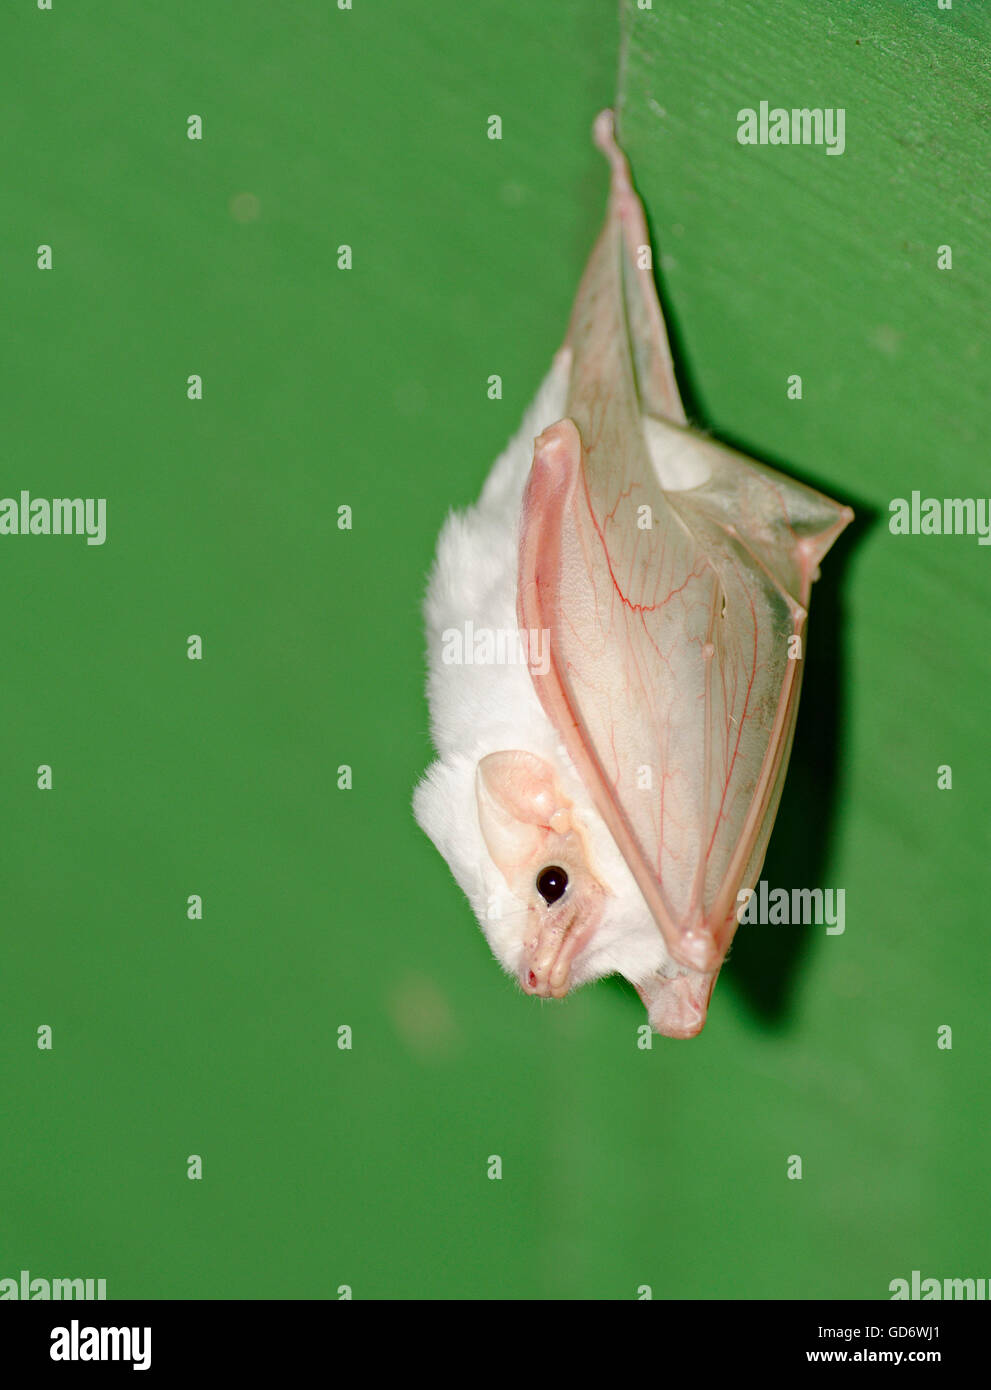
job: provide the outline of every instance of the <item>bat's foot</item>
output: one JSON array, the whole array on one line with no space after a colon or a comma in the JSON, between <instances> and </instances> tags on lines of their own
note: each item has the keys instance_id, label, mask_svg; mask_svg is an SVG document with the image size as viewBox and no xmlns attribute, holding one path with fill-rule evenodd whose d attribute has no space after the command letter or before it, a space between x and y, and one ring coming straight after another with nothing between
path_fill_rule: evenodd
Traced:
<instances>
[{"instance_id":1,"label":"bat's foot","mask_svg":"<svg viewBox=\"0 0 991 1390\"><path fill-rule=\"evenodd\" d=\"M596 144L608 159L611 167L614 193L631 192L632 186L628 163L615 138L615 118L612 109L606 109L599 113L593 125L593 137Z\"/></svg>"},{"instance_id":2,"label":"bat's foot","mask_svg":"<svg viewBox=\"0 0 991 1390\"><path fill-rule=\"evenodd\" d=\"M705 974L683 974L672 977L654 975L646 982L634 985L647 1010L651 1027L660 1034L674 1039L685 1040L697 1036L706 1022L708 1007L718 970Z\"/></svg>"}]
</instances>

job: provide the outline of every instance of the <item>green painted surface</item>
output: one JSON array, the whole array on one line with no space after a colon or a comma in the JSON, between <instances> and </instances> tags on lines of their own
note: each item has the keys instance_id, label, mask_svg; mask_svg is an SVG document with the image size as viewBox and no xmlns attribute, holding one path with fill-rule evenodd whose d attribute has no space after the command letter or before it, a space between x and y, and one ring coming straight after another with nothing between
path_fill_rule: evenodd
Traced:
<instances>
[{"instance_id":1,"label":"green painted surface","mask_svg":"<svg viewBox=\"0 0 991 1390\"><path fill-rule=\"evenodd\" d=\"M111 0L79 9L56 0L51 13L10 5L2 21L0 100L5 142L0 363L6 401L1 495L107 497L109 540L0 536L6 646L0 773L4 924L0 942L0 1274L105 1276L111 1297L382 1296L632 1297L646 1283L657 1297L878 1296L911 1268L957 1277L987 1273L987 815L987 550L972 537L890 537L886 503L911 491L989 494L980 434L987 394L987 107L981 83L991 23L971 6L825 4L814 16L738 3L632 11L621 126L650 216L683 379L699 424L855 504L861 521L815 591L802 727L767 874L775 883L846 888L846 933L742 930L699 1040L638 1051L639 1000L616 981L542 1007L501 976L448 872L407 811L413 781L429 759L418 604L445 509L471 501L548 365L604 208L606 171L587 134L595 112L614 99L619 36L611 4L321 5L182 3L152 8ZM847 108L847 151L738 146L736 110L760 102ZM203 922L186 920L188 894L204 895ZM204 661L186 660L188 634L204 636ZM504 376L504 400L485 399L489 373ZM804 1157L802 1182L785 1180L788 1154ZM203 374L204 400L185 399L189 374ZM936 1050L937 1025L953 1025L953 1051ZM187 1155L203 1155L203 1181L186 1180ZM953 271L936 271L938 245L953 245ZM35 269L38 245L53 246L53 271ZM803 401L785 399L791 372L803 375ZM489 114L503 116L503 141L485 139ZM354 767L354 790L336 790L340 763ZM204 140L186 140L189 114L203 116ZM53 791L35 788L39 764L53 766ZM336 529L341 503L354 507L354 531ZM953 765L953 791L935 788L941 763ZM503 1180L486 1179L488 1155L503 1156ZM354 269L336 270L340 244L353 246ZM40 1024L54 1028L53 1051L35 1047Z\"/></svg>"}]
</instances>

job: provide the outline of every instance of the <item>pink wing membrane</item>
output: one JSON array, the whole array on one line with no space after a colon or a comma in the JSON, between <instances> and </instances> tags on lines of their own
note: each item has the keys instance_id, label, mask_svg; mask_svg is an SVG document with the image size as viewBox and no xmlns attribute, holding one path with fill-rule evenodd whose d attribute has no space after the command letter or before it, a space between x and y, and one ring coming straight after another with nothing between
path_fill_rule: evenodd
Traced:
<instances>
[{"instance_id":1,"label":"pink wing membrane","mask_svg":"<svg viewBox=\"0 0 991 1390\"><path fill-rule=\"evenodd\" d=\"M735 930L737 894L758 876L780 794L794 727L802 664L788 640L803 634L810 588L820 560L853 513L807 487L680 427L684 419L652 278L635 267L635 248L646 243L646 229L624 163L600 117L596 135L614 165L609 214L580 286L567 338L572 360L568 416L537 440L521 527L519 617L521 626L551 632L549 673L533 677L538 694L635 878L676 961L696 971L717 970ZM688 491L663 490L644 437L643 414L653 415L652 444L668 455L689 450L708 478Z\"/></svg>"}]
</instances>

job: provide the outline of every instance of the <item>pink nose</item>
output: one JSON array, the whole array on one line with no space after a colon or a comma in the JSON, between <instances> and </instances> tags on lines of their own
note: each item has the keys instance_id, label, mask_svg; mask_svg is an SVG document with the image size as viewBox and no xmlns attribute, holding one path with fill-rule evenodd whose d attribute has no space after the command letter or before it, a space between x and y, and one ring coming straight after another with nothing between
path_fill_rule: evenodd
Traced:
<instances>
[{"instance_id":1,"label":"pink nose","mask_svg":"<svg viewBox=\"0 0 991 1390\"><path fill-rule=\"evenodd\" d=\"M520 978L523 991L529 996L550 997L551 992L547 980L541 981L533 969L525 968L521 973Z\"/></svg>"},{"instance_id":2,"label":"pink nose","mask_svg":"<svg viewBox=\"0 0 991 1390\"><path fill-rule=\"evenodd\" d=\"M519 975L521 987L528 996L546 999L561 997L567 992L566 969L563 979L557 979L556 962L541 963L535 960L532 965L526 962L522 965Z\"/></svg>"}]
</instances>

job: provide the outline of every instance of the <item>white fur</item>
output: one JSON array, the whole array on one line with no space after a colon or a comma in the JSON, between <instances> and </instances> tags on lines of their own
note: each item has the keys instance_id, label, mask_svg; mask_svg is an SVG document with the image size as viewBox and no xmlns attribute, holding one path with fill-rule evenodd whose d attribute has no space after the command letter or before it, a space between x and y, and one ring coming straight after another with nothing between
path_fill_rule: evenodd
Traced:
<instances>
[{"instance_id":1,"label":"white fur","mask_svg":"<svg viewBox=\"0 0 991 1390\"><path fill-rule=\"evenodd\" d=\"M433 740L439 756L414 791L414 816L443 856L467 896L497 958L508 972L517 974L521 962L526 904L515 898L487 851L478 820L474 778L479 760L489 753L514 749L528 750L551 763L580 817L592 851L594 872L612 893L592 942L573 963L572 980L576 984L618 972L634 982L676 971L642 895L539 702L526 664L445 664L441 661L442 633L447 629L463 630L469 620L477 627L516 631L519 517L536 435L564 416L568 369L567 353L560 353L516 435L494 465L478 503L462 514L450 514L441 532L425 607L428 643L428 692Z\"/></svg>"}]
</instances>

